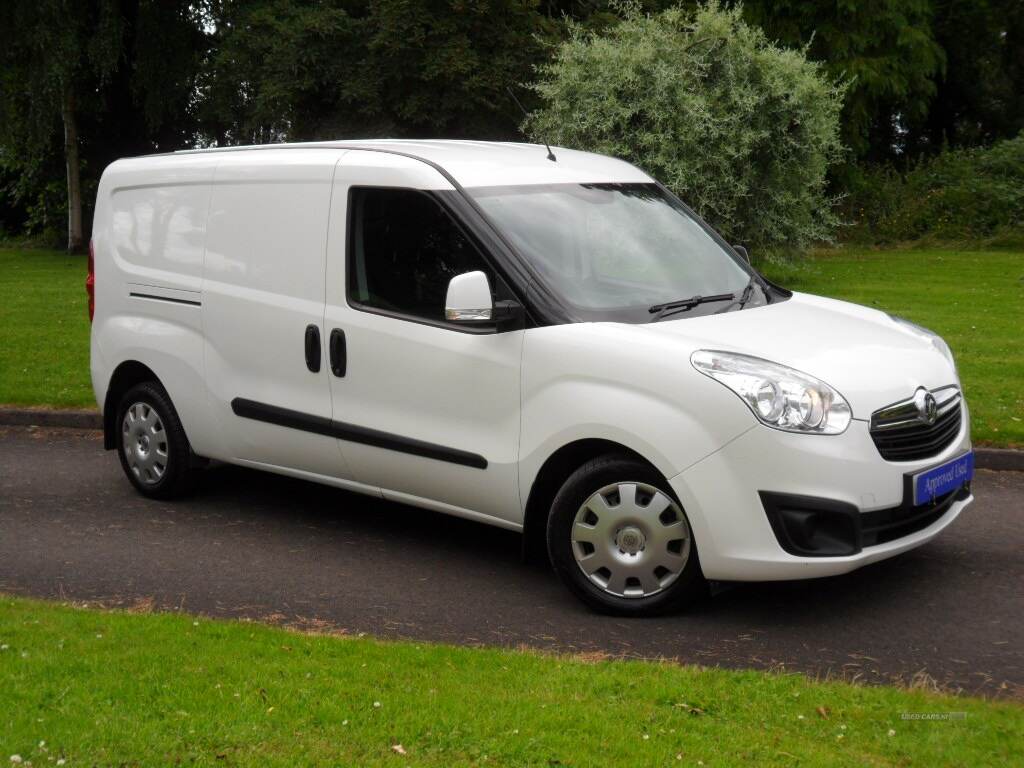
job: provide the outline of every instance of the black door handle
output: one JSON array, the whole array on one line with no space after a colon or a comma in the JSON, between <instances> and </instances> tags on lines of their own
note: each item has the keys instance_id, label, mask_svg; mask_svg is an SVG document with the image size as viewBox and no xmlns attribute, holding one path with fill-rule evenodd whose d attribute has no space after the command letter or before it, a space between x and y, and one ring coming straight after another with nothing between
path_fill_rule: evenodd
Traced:
<instances>
[{"instance_id":1,"label":"black door handle","mask_svg":"<svg viewBox=\"0 0 1024 768\"><path fill-rule=\"evenodd\" d=\"M347 357L346 338L343 330L336 328L331 331L329 348L330 352L330 363L333 374L338 377L344 377L346 373Z\"/></svg>"},{"instance_id":2,"label":"black door handle","mask_svg":"<svg viewBox=\"0 0 1024 768\"><path fill-rule=\"evenodd\" d=\"M305 332L305 359L308 370L315 373L320 371L321 365L321 353L320 334L318 326L314 325L307 325Z\"/></svg>"}]
</instances>

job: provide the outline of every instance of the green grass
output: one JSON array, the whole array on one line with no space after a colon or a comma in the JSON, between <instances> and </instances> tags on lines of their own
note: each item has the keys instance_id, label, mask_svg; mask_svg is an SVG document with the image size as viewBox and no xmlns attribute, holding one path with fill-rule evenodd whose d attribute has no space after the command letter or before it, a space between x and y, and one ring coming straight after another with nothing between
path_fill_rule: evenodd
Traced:
<instances>
[{"instance_id":1,"label":"green grass","mask_svg":"<svg viewBox=\"0 0 1024 768\"><path fill-rule=\"evenodd\" d=\"M0 404L45 405L60 407L95 407L89 372L89 325L84 284L87 270L86 256L69 256L54 251L0 249Z\"/></svg>"},{"instance_id":2,"label":"green grass","mask_svg":"<svg viewBox=\"0 0 1024 768\"><path fill-rule=\"evenodd\" d=\"M1024 446L1024 251L878 250L843 249L818 252L809 261L790 265L767 265L765 273L790 289L847 300L891 312L929 328L943 336L954 352L972 417L972 434L975 441L1002 446Z\"/></svg>"},{"instance_id":3,"label":"green grass","mask_svg":"<svg viewBox=\"0 0 1024 768\"><path fill-rule=\"evenodd\" d=\"M839 250L822 252L799 266L768 265L767 273L788 287L866 304L907 317L945 336L956 354L974 422L974 437L979 442L1003 446L1024 446L1024 251L888 250ZM85 259L50 251L0 250L0 403L69 407L94 406L88 367L88 326L84 288Z\"/></svg>"},{"instance_id":4,"label":"green grass","mask_svg":"<svg viewBox=\"0 0 1024 768\"><path fill-rule=\"evenodd\" d=\"M15 753L39 767L64 756L68 765L534 765L538 766L635 765L870 765L875 766L1024 765L1024 706L900 689L814 682L800 675L704 669L652 662L595 660L519 652L300 634L255 624L209 620L177 614L135 614L89 610L0 596L0 763ZM966 713L956 720L903 720L901 713Z\"/></svg>"}]
</instances>

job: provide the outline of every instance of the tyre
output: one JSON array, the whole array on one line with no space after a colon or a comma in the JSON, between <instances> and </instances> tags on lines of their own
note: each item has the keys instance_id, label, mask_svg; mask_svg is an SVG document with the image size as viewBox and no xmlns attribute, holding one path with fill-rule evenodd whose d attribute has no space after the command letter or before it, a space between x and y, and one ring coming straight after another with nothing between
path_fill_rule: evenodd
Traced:
<instances>
[{"instance_id":1,"label":"tyre","mask_svg":"<svg viewBox=\"0 0 1024 768\"><path fill-rule=\"evenodd\" d=\"M575 595L596 611L629 616L653 615L680 609L707 594L707 585L701 570L697 550L684 510L663 478L647 464L625 456L607 455L588 461L567 479L554 499L548 520L547 541L549 556L558 575Z\"/></svg>"},{"instance_id":2,"label":"tyre","mask_svg":"<svg viewBox=\"0 0 1024 768\"><path fill-rule=\"evenodd\" d=\"M194 466L194 456L180 420L166 391L158 382L144 382L133 387L124 394L119 403L117 413L117 448L123 470L130 481L141 494L151 498L168 499L183 495L193 488L199 471Z\"/></svg>"}]
</instances>

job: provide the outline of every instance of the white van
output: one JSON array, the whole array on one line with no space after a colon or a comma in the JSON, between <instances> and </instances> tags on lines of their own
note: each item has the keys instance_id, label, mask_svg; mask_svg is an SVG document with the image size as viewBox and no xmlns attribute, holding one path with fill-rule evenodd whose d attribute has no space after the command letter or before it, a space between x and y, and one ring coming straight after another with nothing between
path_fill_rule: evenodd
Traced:
<instances>
[{"instance_id":1,"label":"white van","mask_svg":"<svg viewBox=\"0 0 1024 768\"><path fill-rule=\"evenodd\" d=\"M207 458L267 470L521 531L528 544L544 544L557 572L575 594L596 609L635 615L675 609L703 593L707 580L776 580L839 574L923 544L949 525L972 499L969 419L951 352L939 337L906 321L860 306L788 291L768 281L662 185L629 163L593 154L530 145L455 141L367 141L220 149L120 160L105 170L98 190L89 289L94 301L90 367L109 449L116 449L128 478L142 494L165 499L185 491Z\"/></svg>"}]
</instances>

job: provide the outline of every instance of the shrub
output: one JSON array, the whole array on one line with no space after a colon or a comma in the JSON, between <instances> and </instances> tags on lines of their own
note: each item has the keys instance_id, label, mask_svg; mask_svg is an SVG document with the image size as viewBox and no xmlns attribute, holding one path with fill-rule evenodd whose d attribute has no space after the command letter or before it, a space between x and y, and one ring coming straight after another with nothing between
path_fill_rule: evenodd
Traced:
<instances>
[{"instance_id":1,"label":"shrub","mask_svg":"<svg viewBox=\"0 0 1024 768\"><path fill-rule=\"evenodd\" d=\"M975 241L1015 232L1024 236L1024 133L1016 138L999 142L989 147L947 151L931 159L923 161L903 176L886 167L865 171L852 190L847 206L853 227L848 239L878 243L926 239L952 242Z\"/></svg>"},{"instance_id":2,"label":"shrub","mask_svg":"<svg viewBox=\"0 0 1024 768\"><path fill-rule=\"evenodd\" d=\"M818 65L807 60L802 52L779 48L768 41L761 29L744 24L739 8L726 9L713 2L691 11L674 8L653 16L642 15L633 7L626 8L624 20L601 35L574 27L549 64L539 66L536 87L544 106L529 118L524 128L536 140L613 155L637 164L677 193L729 239L764 249L802 249L815 241L830 240L837 222L826 189L826 171L841 158L842 150L838 135L843 86L828 79Z\"/></svg>"}]
</instances>

